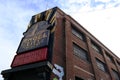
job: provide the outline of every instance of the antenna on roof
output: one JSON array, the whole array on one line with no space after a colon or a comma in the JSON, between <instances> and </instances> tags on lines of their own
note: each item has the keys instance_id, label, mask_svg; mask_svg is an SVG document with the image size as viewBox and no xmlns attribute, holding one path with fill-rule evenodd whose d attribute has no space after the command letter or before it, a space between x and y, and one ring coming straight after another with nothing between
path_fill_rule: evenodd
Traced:
<instances>
[{"instance_id":1,"label":"antenna on roof","mask_svg":"<svg viewBox=\"0 0 120 80\"><path fill-rule=\"evenodd\" d=\"M48 7L48 4L47 0L46 1L46 11Z\"/></svg>"}]
</instances>

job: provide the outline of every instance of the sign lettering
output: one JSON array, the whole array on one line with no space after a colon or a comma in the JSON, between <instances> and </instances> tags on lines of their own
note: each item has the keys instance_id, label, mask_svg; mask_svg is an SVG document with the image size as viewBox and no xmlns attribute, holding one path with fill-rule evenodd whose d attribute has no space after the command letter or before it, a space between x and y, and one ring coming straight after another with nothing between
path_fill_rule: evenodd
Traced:
<instances>
[{"instance_id":1,"label":"sign lettering","mask_svg":"<svg viewBox=\"0 0 120 80\"><path fill-rule=\"evenodd\" d=\"M18 49L17 53L21 53L26 51L36 49L42 47L47 46L49 41L49 36L50 32L47 30L46 30L39 32L40 33L33 35L35 36L24 37Z\"/></svg>"}]
</instances>

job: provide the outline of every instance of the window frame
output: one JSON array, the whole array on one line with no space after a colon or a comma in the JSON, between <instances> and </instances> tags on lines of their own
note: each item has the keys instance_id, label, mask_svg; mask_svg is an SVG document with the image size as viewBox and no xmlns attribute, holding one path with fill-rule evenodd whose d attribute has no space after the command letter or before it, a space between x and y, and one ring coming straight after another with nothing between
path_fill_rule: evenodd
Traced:
<instances>
[{"instance_id":1,"label":"window frame","mask_svg":"<svg viewBox=\"0 0 120 80\"><path fill-rule=\"evenodd\" d=\"M120 61L117 60L117 63L120 68Z\"/></svg>"},{"instance_id":2,"label":"window frame","mask_svg":"<svg viewBox=\"0 0 120 80\"><path fill-rule=\"evenodd\" d=\"M102 50L100 46L93 41L91 41L91 45L92 49L94 49L97 53L102 54Z\"/></svg>"},{"instance_id":3,"label":"window frame","mask_svg":"<svg viewBox=\"0 0 120 80\"><path fill-rule=\"evenodd\" d=\"M116 79L114 80L120 80L120 78L118 72L113 69L112 68L112 73L114 78Z\"/></svg>"},{"instance_id":4,"label":"window frame","mask_svg":"<svg viewBox=\"0 0 120 80\"><path fill-rule=\"evenodd\" d=\"M81 40L85 42L86 41L85 34L74 27L72 27L71 31L73 35L74 35L80 39Z\"/></svg>"},{"instance_id":5,"label":"window frame","mask_svg":"<svg viewBox=\"0 0 120 80\"><path fill-rule=\"evenodd\" d=\"M106 64L101 61L100 60L96 58L96 64L98 68L99 69L105 72L107 72L107 68Z\"/></svg>"},{"instance_id":6,"label":"window frame","mask_svg":"<svg viewBox=\"0 0 120 80\"><path fill-rule=\"evenodd\" d=\"M106 55L106 59L113 63L114 63L114 60L112 56L107 52L104 54Z\"/></svg>"},{"instance_id":7,"label":"window frame","mask_svg":"<svg viewBox=\"0 0 120 80\"><path fill-rule=\"evenodd\" d=\"M79 46L77 44L73 43L73 51L75 56L79 57L79 58L89 62L88 52Z\"/></svg>"}]
</instances>

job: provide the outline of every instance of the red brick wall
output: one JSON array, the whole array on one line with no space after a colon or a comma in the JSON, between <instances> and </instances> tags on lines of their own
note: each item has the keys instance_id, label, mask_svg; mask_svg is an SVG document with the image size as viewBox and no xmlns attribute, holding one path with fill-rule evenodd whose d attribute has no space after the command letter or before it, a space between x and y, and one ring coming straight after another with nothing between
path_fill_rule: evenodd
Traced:
<instances>
[{"instance_id":1,"label":"red brick wall","mask_svg":"<svg viewBox=\"0 0 120 80\"><path fill-rule=\"evenodd\" d=\"M52 64L57 64L63 67L64 69L65 74L63 79L66 80L75 80L75 76L80 77L86 80L92 79L97 80L103 79L104 80L114 80L112 73L112 72L111 68L117 71L119 71L120 68L119 68L117 63L116 60L120 61L112 52L108 49L99 41L86 30L79 24L69 16L65 14L59 10L57 10L56 23L56 28L54 36L54 42L53 55ZM90 62L87 62L79 58L73 54L73 42L75 43L82 48L88 52L88 57L89 55ZM81 40L71 33L71 23L75 25L77 29L78 29L84 33L86 38L86 40L85 42ZM103 63L107 65L108 71L106 72L103 71L98 68L96 62L96 58L103 62ZM91 40L98 44L101 48L102 52L102 54L97 53L93 48L92 50L91 41ZM105 51L109 52L113 57L114 58L115 64L113 64L107 60L105 55ZM51 78L55 77L54 76L52 73Z\"/></svg>"},{"instance_id":2,"label":"red brick wall","mask_svg":"<svg viewBox=\"0 0 120 80\"><path fill-rule=\"evenodd\" d=\"M53 48L52 63L53 65L56 64L64 68L64 73L65 71L65 61L66 63L65 56L65 32L64 25L65 21L64 23L64 18L61 14L60 16L60 13L56 13L56 26L54 27L56 27L54 35L54 41ZM52 73L51 78L51 80L56 76ZM65 74L63 78L65 79L63 80L67 80L65 78Z\"/></svg>"}]
</instances>

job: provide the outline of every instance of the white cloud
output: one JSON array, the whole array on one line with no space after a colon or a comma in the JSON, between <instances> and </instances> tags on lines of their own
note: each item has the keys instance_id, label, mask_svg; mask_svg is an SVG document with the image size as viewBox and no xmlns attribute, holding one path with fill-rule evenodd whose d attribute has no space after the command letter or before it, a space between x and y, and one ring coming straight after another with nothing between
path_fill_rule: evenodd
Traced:
<instances>
[{"instance_id":1,"label":"white cloud","mask_svg":"<svg viewBox=\"0 0 120 80\"><path fill-rule=\"evenodd\" d=\"M118 37L120 33L119 34L120 27L119 29L120 23L119 25L120 17L120 16L118 16L120 13L119 8L120 10L120 7L116 7L118 8L112 8L101 10L97 10L93 12L81 13L82 14L76 13L76 15L70 14L73 15L74 18L81 24L89 31L94 35L104 44L117 55L120 57L119 51L120 51L119 47L120 41L119 43L120 39L119 37Z\"/></svg>"},{"instance_id":2,"label":"white cloud","mask_svg":"<svg viewBox=\"0 0 120 80\"><path fill-rule=\"evenodd\" d=\"M104 6L104 4L101 4L97 6L93 9L97 10L101 10L104 9L105 4Z\"/></svg>"},{"instance_id":3,"label":"white cloud","mask_svg":"<svg viewBox=\"0 0 120 80\"><path fill-rule=\"evenodd\" d=\"M62 4L60 4L65 11L69 13L71 12L72 14L74 12L75 13L79 11L80 12L86 12L84 11L88 12L86 11L100 10L108 8L111 8L115 6L119 6L120 4L120 0L116 1L106 0L94 0L96 1L92 0L71 0L63 1L65 0L61 0L57 1Z\"/></svg>"},{"instance_id":4,"label":"white cloud","mask_svg":"<svg viewBox=\"0 0 120 80\"><path fill-rule=\"evenodd\" d=\"M95 2L102 2L106 3L112 1L110 0L95 0Z\"/></svg>"},{"instance_id":5,"label":"white cloud","mask_svg":"<svg viewBox=\"0 0 120 80\"><path fill-rule=\"evenodd\" d=\"M67 0L69 4L76 3L85 3L91 1L89 0Z\"/></svg>"}]
</instances>

